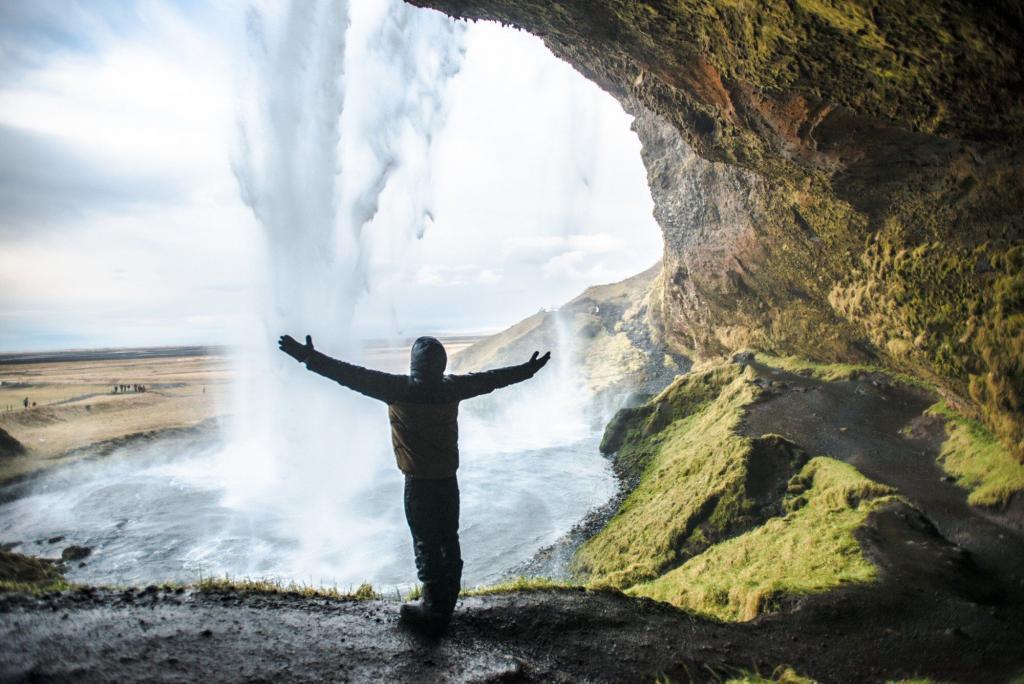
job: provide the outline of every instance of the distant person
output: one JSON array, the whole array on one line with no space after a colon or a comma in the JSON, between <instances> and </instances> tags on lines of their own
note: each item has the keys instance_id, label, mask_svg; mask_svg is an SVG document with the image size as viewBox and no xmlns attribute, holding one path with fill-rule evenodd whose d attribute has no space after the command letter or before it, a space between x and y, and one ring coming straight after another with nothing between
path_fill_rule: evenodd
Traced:
<instances>
[{"instance_id":1,"label":"distant person","mask_svg":"<svg viewBox=\"0 0 1024 684\"><path fill-rule=\"evenodd\" d=\"M309 334L304 345L286 334L279 339L279 348L313 371L360 393L388 404L393 448L398 467L405 475L404 500L406 517L412 536L418 578L422 584L422 598L419 603L402 605L400 614L402 621L428 634L439 635L447 628L461 588L462 561L458 534L459 518L459 492L456 474L459 462L457 417L459 402L530 378L549 361L550 351L541 357L537 351L525 364L465 375L444 375L448 357L442 343L433 337L420 337L412 345L409 375L391 374L365 368L331 358L315 350Z\"/></svg>"},{"instance_id":2,"label":"distant person","mask_svg":"<svg viewBox=\"0 0 1024 684\"><path fill-rule=\"evenodd\" d=\"M25 397L23 401L24 408L27 409L29 408L29 398L27 397Z\"/></svg>"}]
</instances>

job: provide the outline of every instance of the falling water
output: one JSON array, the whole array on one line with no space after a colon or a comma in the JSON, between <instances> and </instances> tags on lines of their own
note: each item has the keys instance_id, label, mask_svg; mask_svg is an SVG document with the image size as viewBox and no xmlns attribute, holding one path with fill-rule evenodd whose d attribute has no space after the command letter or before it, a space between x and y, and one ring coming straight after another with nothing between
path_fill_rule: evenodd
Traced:
<instances>
[{"instance_id":1,"label":"falling water","mask_svg":"<svg viewBox=\"0 0 1024 684\"><path fill-rule=\"evenodd\" d=\"M296 573L322 565L323 557L338 548L340 533L347 548L367 548L358 539L379 533L378 525L348 509L372 482L387 447L375 407L302 371L272 344L280 333L312 334L317 346L350 359L360 351L352 339L353 309L366 284L366 230L376 216L381 194L391 182L419 181L406 198L404 221L391 220L386 229L409 237L422 235L430 213L428 173L432 138L444 119L444 88L461 61L461 26L437 14L418 11L399 1L351 6L343 0L294 1L280 11L250 7L247 20L251 70L247 77L234 167L244 201L252 208L265 237L267 282L261 307L263 325L246 357L235 438L225 457L225 474L236 507L287 508L285 535L299 537L293 555ZM347 554L347 560L365 569L370 561ZM347 530L335 529L338 520L348 521Z\"/></svg>"},{"instance_id":2,"label":"falling water","mask_svg":"<svg viewBox=\"0 0 1024 684\"><path fill-rule=\"evenodd\" d=\"M401 505L402 477L392 463L385 407L307 372L275 348L279 334L312 335L319 349L358 362L364 352L352 337L357 300L370 288L370 251L383 245L398 260L433 223L431 170L435 135L445 122L447 85L459 70L464 27L437 13L417 10L399 1L350 3L344 0L297 0L249 6L246 16L249 51L239 93L239 122L232 162L242 198L255 215L264 249L264 280L255 307L259 323L248 332L249 344L241 350L234 418L224 444L193 437L128 448L99 463L84 462L41 479L33 494L0 507L0 539L43 540L24 551L46 553L45 538L58 535L95 548L89 562L69 575L76 582L127 583L195 580L200 574L271 577L315 583L403 585L414 579L412 558ZM598 439L587 417L569 322L559 319L553 364L530 382L466 404L463 420L461 486L467 582L493 581L557 537L613 493L614 483L596 448Z\"/></svg>"}]
</instances>

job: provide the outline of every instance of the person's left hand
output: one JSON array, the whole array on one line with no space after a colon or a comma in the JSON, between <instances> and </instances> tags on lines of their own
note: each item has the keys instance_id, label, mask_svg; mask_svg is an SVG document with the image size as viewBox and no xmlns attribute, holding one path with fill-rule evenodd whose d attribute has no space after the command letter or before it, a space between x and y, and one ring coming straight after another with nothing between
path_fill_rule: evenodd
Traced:
<instances>
[{"instance_id":1,"label":"person's left hand","mask_svg":"<svg viewBox=\"0 0 1024 684\"><path fill-rule=\"evenodd\" d=\"M312 354L314 350L313 343L310 335L306 335L306 345L301 344L289 335L284 335L279 338L279 349L300 362L305 362Z\"/></svg>"},{"instance_id":2,"label":"person's left hand","mask_svg":"<svg viewBox=\"0 0 1024 684\"><path fill-rule=\"evenodd\" d=\"M533 373L535 373L541 369L550 359L551 355L550 351L546 352L544 355L539 357L539 352L535 351L528 362L531 367Z\"/></svg>"}]
</instances>

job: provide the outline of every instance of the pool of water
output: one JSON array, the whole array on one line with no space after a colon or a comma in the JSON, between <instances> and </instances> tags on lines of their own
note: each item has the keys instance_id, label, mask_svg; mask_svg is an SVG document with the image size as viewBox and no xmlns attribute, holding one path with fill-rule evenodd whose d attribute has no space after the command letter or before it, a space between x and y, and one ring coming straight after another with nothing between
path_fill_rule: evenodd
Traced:
<instances>
[{"instance_id":1,"label":"pool of water","mask_svg":"<svg viewBox=\"0 0 1024 684\"><path fill-rule=\"evenodd\" d=\"M92 554L67 574L71 581L104 584L145 584L172 581L190 582L208 576L255 577L350 588L367 581L384 590L406 588L416 580L402 502L403 479L387 454L377 454L380 466L356 493L311 502L296 485L240 500L231 489L222 456L226 447L219 434L211 431L127 447L109 456L68 466L39 477L24 494L0 506L0 542L21 542L18 552L55 557L70 543L92 547ZM528 444L518 449L488 441L486 426L467 417L459 484L462 495L461 534L467 586L493 582L565 533L590 510L610 499L617 487L607 461L598 452L599 435L593 431L546 445ZM345 476L329 469L321 474L326 483ZM233 469L239 469L237 457L228 462Z\"/></svg>"}]
</instances>

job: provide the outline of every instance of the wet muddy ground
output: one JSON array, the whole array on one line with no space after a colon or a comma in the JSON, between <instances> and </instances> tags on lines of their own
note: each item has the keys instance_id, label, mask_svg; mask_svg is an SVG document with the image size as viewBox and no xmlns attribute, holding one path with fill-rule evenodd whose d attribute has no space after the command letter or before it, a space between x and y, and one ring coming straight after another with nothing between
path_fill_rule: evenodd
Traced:
<instances>
[{"instance_id":1,"label":"wet muddy ground","mask_svg":"<svg viewBox=\"0 0 1024 684\"><path fill-rule=\"evenodd\" d=\"M891 586L883 592L858 587L794 604L788 613L745 624L721 624L691 616L665 605L615 594L574 591L538 591L462 599L448 638L436 641L418 637L399 627L395 601L352 602L283 595L243 596L233 592L72 592L38 599L11 595L0 598L0 679L7 681L436 681L650 682L660 673L676 681L718 681L742 670L769 673L780 663L825 682L881 681L925 674L942 681L1001 682L1024 669L1019 647L1024 631L1021 611L947 597L909 585Z\"/></svg>"}]
</instances>

